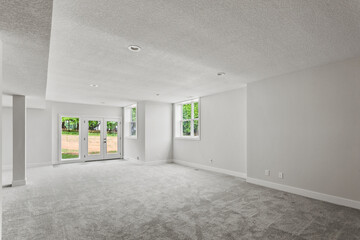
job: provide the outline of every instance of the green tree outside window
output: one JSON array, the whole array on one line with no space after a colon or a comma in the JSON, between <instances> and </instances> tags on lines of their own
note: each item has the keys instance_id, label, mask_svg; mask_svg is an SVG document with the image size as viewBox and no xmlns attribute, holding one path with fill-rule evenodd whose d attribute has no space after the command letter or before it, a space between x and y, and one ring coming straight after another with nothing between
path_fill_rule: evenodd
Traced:
<instances>
[{"instance_id":1,"label":"green tree outside window","mask_svg":"<svg viewBox=\"0 0 360 240\"><path fill-rule=\"evenodd\" d=\"M199 136L199 103L197 102L194 102L190 103L182 104L182 117L181 126L182 130L181 135L184 136L191 136L195 137Z\"/></svg>"}]
</instances>

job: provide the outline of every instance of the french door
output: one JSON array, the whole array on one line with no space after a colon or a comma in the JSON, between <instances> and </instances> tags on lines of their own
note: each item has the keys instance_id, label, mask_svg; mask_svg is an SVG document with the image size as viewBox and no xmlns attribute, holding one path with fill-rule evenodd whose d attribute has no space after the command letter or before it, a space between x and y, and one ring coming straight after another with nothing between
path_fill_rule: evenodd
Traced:
<instances>
[{"instance_id":1,"label":"french door","mask_svg":"<svg viewBox=\"0 0 360 240\"><path fill-rule=\"evenodd\" d=\"M113 159L122 157L121 132L121 119L92 118L83 118L82 139L83 159L87 161L88 160L94 160Z\"/></svg>"}]
</instances>

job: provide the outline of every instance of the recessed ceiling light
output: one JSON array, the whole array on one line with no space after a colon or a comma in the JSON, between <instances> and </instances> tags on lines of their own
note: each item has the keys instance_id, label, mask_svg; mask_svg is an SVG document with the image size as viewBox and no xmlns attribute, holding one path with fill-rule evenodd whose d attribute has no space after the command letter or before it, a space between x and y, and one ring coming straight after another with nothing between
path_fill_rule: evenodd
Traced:
<instances>
[{"instance_id":1,"label":"recessed ceiling light","mask_svg":"<svg viewBox=\"0 0 360 240\"><path fill-rule=\"evenodd\" d=\"M225 75L225 72L221 72L217 73L218 76L222 76Z\"/></svg>"},{"instance_id":2,"label":"recessed ceiling light","mask_svg":"<svg viewBox=\"0 0 360 240\"><path fill-rule=\"evenodd\" d=\"M92 87L96 87L94 88L100 87L96 84L91 84L88 86Z\"/></svg>"},{"instance_id":3,"label":"recessed ceiling light","mask_svg":"<svg viewBox=\"0 0 360 240\"><path fill-rule=\"evenodd\" d=\"M131 51L134 52L139 52L141 49L142 48L136 45L131 45L127 48Z\"/></svg>"}]
</instances>

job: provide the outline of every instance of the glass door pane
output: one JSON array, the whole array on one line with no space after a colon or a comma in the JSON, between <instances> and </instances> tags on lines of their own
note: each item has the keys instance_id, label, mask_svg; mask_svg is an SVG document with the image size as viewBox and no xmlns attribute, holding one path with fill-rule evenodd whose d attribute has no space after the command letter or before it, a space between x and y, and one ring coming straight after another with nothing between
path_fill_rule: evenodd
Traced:
<instances>
[{"instance_id":1,"label":"glass door pane","mask_svg":"<svg viewBox=\"0 0 360 240\"><path fill-rule=\"evenodd\" d=\"M101 151L101 121L93 120L89 120L88 123L88 155L100 155Z\"/></svg>"},{"instance_id":2,"label":"glass door pane","mask_svg":"<svg viewBox=\"0 0 360 240\"><path fill-rule=\"evenodd\" d=\"M119 152L118 145L118 122L116 121L109 121L105 122L107 123L107 145L106 149L108 154L115 154Z\"/></svg>"},{"instance_id":3,"label":"glass door pane","mask_svg":"<svg viewBox=\"0 0 360 240\"><path fill-rule=\"evenodd\" d=\"M80 142L79 133L79 118L67 117L62 117L61 120L61 159L78 159L79 157L79 140Z\"/></svg>"}]
</instances>

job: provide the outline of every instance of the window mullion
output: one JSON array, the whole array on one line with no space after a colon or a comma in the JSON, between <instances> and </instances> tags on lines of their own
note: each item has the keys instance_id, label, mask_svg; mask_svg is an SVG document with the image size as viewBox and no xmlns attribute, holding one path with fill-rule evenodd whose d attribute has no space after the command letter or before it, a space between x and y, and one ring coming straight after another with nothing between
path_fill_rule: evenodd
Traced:
<instances>
[{"instance_id":1,"label":"window mullion","mask_svg":"<svg viewBox=\"0 0 360 240\"><path fill-rule=\"evenodd\" d=\"M180 124L180 135L182 138L183 134L183 122L181 119Z\"/></svg>"},{"instance_id":2,"label":"window mullion","mask_svg":"<svg viewBox=\"0 0 360 240\"><path fill-rule=\"evenodd\" d=\"M181 106L181 119L184 120L183 115L183 103Z\"/></svg>"},{"instance_id":3,"label":"window mullion","mask_svg":"<svg viewBox=\"0 0 360 240\"><path fill-rule=\"evenodd\" d=\"M191 118L190 122L191 128L191 132L190 136L193 137L194 135L194 120L193 122L194 116L194 102L192 102L191 105Z\"/></svg>"},{"instance_id":4,"label":"window mullion","mask_svg":"<svg viewBox=\"0 0 360 240\"><path fill-rule=\"evenodd\" d=\"M181 123L180 132L180 136L183 137L183 104L181 104L181 118L180 125Z\"/></svg>"},{"instance_id":5,"label":"window mullion","mask_svg":"<svg viewBox=\"0 0 360 240\"><path fill-rule=\"evenodd\" d=\"M183 120L181 120L180 123L180 136L183 137Z\"/></svg>"}]
</instances>

